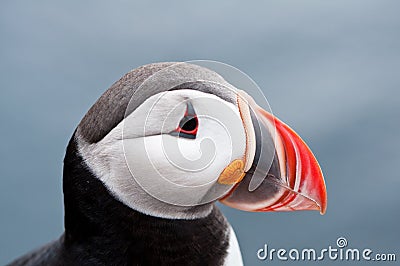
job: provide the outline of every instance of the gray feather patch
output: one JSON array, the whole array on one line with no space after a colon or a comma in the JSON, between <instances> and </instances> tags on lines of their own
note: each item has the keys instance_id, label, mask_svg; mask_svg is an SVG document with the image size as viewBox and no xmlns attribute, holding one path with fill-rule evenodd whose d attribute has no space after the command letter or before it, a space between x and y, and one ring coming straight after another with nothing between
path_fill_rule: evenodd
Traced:
<instances>
[{"instance_id":1,"label":"gray feather patch","mask_svg":"<svg viewBox=\"0 0 400 266\"><path fill-rule=\"evenodd\" d=\"M86 114L78 126L77 133L81 139L89 143L95 143L101 140L105 136L119 123L139 106L148 98L158 93L169 90L184 89L192 89L213 94L229 102L236 103L235 93L236 89L215 72L203 67L197 65L185 63L168 63L156 63L143 66L133 70L126 74L109 88L95 103Z\"/></svg>"},{"instance_id":2,"label":"gray feather patch","mask_svg":"<svg viewBox=\"0 0 400 266\"><path fill-rule=\"evenodd\" d=\"M147 78L163 68L173 65L175 63L158 63L154 64L146 65L135 69L126 74L119 80L112 85L96 102L89 110L81 121L77 128L77 132L83 139L89 143L94 143L100 140L124 118L125 112L126 109L132 96L136 90Z\"/></svg>"}]
</instances>

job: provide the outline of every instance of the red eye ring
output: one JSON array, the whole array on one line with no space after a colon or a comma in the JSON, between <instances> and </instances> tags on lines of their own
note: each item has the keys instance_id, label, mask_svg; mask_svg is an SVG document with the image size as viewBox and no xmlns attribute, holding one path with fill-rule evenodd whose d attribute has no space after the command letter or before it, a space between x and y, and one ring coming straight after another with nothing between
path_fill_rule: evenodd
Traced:
<instances>
[{"instance_id":1,"label":"red eye ring","mask_svg":"<svg viewBox=\"0 0 400 266\"><path fill-rule=\"evenodd\" d=\"M178 127L172 132L169 134L176 136L191 139L195 139L198 131L199 123L198 119L193 106L190 102L189 103L188 101L186 110L184 116L179 123Z\"/></svg>"},{"instance_id":2,"label":"red eye ring","mask_svg":"<svg viewBox=\"0 0 400 266\"><path fill-rule=\"evenodd\" d=\"M186 116L183 118L175 131L179 133L182 133L195 136L197 134L198 130L198 125L199 125L197 116L196 115L194 116Z\"/></svg>"}]
</instances>

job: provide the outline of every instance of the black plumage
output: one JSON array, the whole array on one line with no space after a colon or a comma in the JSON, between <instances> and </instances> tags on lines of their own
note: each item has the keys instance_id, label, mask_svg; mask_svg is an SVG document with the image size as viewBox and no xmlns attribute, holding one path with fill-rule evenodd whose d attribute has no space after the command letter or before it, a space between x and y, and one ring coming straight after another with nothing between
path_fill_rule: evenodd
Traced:
<instances>
[{"instance_id":1,"label":"black plumage","mask_svg":"<svg viewBox=\"0 0 400 266\"><path fill-rule=\"evenodd\" d=\"M57 240L12 262L9 266L26 265L144 265L222 265L229 243L229 227L223 215L215 206L210 214L206 217L193 220L180 220L157 218L140 213L129 208L114 198L100 181L90 171L77 151L77 146L73 136L69 144L64 161L63 185L65 212L65 233Z\"/></svg>"}]
</instances>

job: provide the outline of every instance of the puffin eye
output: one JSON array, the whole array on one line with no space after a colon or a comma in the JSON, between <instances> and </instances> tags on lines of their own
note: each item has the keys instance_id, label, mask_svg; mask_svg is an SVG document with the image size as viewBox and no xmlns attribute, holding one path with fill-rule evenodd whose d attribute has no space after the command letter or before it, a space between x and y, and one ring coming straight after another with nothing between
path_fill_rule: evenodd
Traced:
<instances>
[{"instance_id":1,"label":"puffin eye","mask_svg":"<svg viewBox=\"0 0 400 266\"><path fill-rule=\"evenodd\" d=\"M187 108L183 118L181 119L177 128L172 132L171 131L171 135L191 139L195 139L197 134L198 128L199 125L197 116L193 107L191 103L189 103L191 102L187 103Z\"/></svg>"}]
</instances>

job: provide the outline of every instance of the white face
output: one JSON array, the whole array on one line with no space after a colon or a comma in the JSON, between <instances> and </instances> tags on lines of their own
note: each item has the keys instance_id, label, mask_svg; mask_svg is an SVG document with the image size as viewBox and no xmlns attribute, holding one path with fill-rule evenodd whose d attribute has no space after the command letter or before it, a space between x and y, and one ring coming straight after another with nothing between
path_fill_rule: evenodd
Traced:
<instances>
[{"instance_id":1,"label":"white face","mask_svg":"<svg viewBox=\"0 0 400 266\"><path fill-rule=\"evenodd\" d=\"M170 218L188 218L205 215L202 213L193 213L189 215L184 211L196 206L214 201L230 190L231 186L218 184L217 180L222 171L234 160L244 158L246 151L246 134L239 110L237 105L226 101L214 95L190 89L183 89L159 93L149 98L131 113L102 140L93 144L88 144L78 140L78 144L83 158L94 173L118 199L131 208L155 216Z\"/></svg>"}]
</instances>

